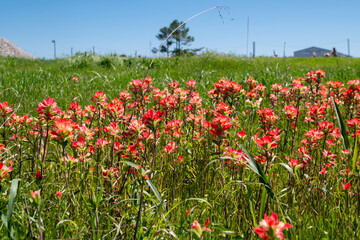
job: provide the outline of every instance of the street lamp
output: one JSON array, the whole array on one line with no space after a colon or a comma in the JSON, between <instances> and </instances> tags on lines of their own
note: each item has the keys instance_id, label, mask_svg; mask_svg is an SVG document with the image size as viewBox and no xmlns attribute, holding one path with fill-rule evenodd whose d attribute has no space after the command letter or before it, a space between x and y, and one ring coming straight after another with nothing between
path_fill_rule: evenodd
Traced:
<instances>
[{"instance_id":1,"label":"street lamp","mask_svg":"<svg viewBox=\"0 0 360 240\"><path fill-rule=\"evenodd\" d=\"M56 59L56 44L55 40L52 40L52 42L54 45L54 59Z\"/></svg>"}]
</instances>

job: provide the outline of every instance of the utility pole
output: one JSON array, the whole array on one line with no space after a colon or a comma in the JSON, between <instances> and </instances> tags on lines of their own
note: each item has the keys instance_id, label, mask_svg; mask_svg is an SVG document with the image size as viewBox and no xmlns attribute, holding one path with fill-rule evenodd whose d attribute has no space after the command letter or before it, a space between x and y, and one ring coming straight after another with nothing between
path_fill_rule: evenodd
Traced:
<instances>
[{"instance_id":1,"label":"utility pole","mask_svg":"<svg viewBox=\"0 0 360 240\"><path fill-rule=\"evenodd\" d=\"M255 40L253 43L253 57L255 57Z\"/></svg>"},{"instance_id":2,"label":"utility pole","mask_svg":"<svg viewBox=\"0 0 360 240\"><path fill-rule=\"evenodd\" d=\"M348 57L350 57L350 40L348 37L347 41L348 51Z\"/></svg>"},{"instance_id":3,"label":"utility pole","mask_svg":"<svg viewBox=\"0 0 360 240\"><path fill-rule=\"evenodd\" d=\"M52 40L52 42L54 45L54 59L56 59L56 44L55 40Z\"/></svg>"},{"instance_id":4,"label":"utility pole","mask_svg":"<svg viewBox=\"0 0 360 240\"><path fill-rule=\"evenodd\" d=\"M95 49L93 45L93 55L95 55Z\"/></svg>"},{"instance_id":5,"label":"utility pole","mask_svg":"<svg viewBox=\"0 0 360 240\"><path fill-rule=\"evenodd\" d=\"M286 42L284 42L284 51L283 49L284 61L285 67L286 79L288 79L288 75L286 61L286 56L285 52Z\"/></svg>"},{"instance_id":6,"label":"utility pole","mask_svg":"<svg viewBox=\"0 0 360 240\"><path fill-rule=\"evenodd\" d=\"M73 47L71 47L71 58L73 55Z\"/></svg>"},{"instance_id":7,"label":"utility pole","mask_svg":"<svg viewBox=\"0 0 360 240\"><path fill-rule=\"evenodd\" d=\"M246 48L245 63L244 78L244 80L246 80L247 72L247 63L248 53L248 49L249 33L249 16L247 19L247 35Z\"/></svg>"}]
</instances>

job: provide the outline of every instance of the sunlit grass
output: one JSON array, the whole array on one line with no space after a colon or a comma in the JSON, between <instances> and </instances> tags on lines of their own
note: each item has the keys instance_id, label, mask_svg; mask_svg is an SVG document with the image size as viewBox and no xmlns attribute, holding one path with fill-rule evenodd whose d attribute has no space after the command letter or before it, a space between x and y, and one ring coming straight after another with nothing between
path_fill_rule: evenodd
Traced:
<instances>
[{"instance_id":1,"label":"sunlit grass","mask_svg":"<svg viewBox=\"0 0 360 240\"><path fill-rule=\"evenodd\" d=\"M360 82L346 83L360 77L360 60L348 58L311 58L307 59L281 58L246 58L205 54L200 56L156 59L148 75L154 80L144 83L132 80L143 79L151 60L146 58L122 58L114 56L105 57L88 55L54 60L0 58L0 161L4 164L1 168L0 211L2 215L0 234L3 238L78 239L254 239L258 237L254 230L265 215L276 212L282 222L290 223L293 227L283 232L286 239L323 239L360 238L358 233L360 206L359 193L358 138L353 133L360 125L355 118L360 116L359 102ZM325 86L307 80L306 73L322 68L326 77L319 79ZM326 132L312 144L304 142L305 135L313 130ZM331 94L327 84L330 80L345 83L339 94ZM273 91L271 86L276 83L282 84L280 92ZM349 152L344 151L344 139L348 139ZM40 199L30 194L40 189ZM285 114L285 106L291 106L293 111ZM315 112L316 105L326 110ZM335 99L339 108L338 112L333 106ZM301 83L292 80L303 76ZM10 166L9 175L3 172ZM346 189L345 183L351 184L350 189ZM35 118L30 121L24 114ZM207 92L216 86L217 91ZM352 118L355 127L348 123ZM244 129L245 137L240 134Z\"/></svg>"}]
</instances>

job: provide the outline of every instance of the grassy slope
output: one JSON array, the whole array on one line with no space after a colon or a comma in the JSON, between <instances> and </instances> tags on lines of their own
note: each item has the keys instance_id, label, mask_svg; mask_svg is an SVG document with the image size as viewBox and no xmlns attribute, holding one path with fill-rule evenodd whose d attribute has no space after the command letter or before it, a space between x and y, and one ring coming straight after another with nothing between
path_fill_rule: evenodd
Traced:
<instances>
[{"instance_id":1,"label":"grassy slope","mask_svg":"<svg viewBox=\"0 0 360 240\"><path fill-rule=\"evenodd\" d=\"M54 98L60 108L65 110L72 101L78 102L83 106L89 104L91 97L95 91L100 90L106 93L109 98L117 97L120 91L128 89L128 84L131 80L143 78L151 60L146 58L139 59L135 58L104 57L88 55L54 60L32 60L8 58L0 58L0 101L7 101L14 106L19 106L18 113L24 113L35 114L37 104L47 97ZM212 83L222 78L233 80L241 83L244 79L245 67L248 76L254 76L256 80L268 86L276 82L284 82L304 75L310 70L321 68L326 72L326 79L345 81L360 78L360 59L340 58L305 58L301 59L289 58L285 60L281 58L249 58L246 64L245 58L207 54L202 56L174 58L155 59L148 75L155 80L155 86L162 87L174 79L183 84L190 79L198 80L199 91L202 95L206 95L207 90L212 87ZM72 76L79 76L79 84L71 81Z\"/></svg>"}]
</instances>

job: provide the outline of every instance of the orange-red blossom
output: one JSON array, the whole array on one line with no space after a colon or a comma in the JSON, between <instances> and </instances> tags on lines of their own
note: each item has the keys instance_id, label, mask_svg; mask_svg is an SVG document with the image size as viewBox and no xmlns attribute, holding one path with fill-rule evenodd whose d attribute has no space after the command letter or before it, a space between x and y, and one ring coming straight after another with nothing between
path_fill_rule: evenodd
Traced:
<instances>
[{"instance_id":1,"label":"orange-red blossom","mask_svg":"<svg viewBox=\"0 0 360 240\"><path fill-rule=\"evenodd\" d=\"M259 226L260 227L253 228L256 233L264 240L275 240L279 239L284 240L284 235L281 231L288 228L292 228L292 225L288 223L284 223L279 220L277 214L273 212L271 216L266 216L266 214L264 214L264 219L260 221Z\"/></svg>"}]
</instances>

